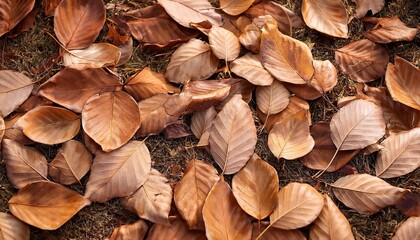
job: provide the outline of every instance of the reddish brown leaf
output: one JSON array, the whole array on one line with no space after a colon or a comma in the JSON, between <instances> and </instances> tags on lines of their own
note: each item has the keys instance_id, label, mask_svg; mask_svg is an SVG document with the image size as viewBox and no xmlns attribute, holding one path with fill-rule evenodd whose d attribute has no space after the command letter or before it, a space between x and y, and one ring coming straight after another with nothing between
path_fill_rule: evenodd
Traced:
<instances>
[{"instance_id":1,"label":"reddish brown leaf","mask_svg":"<svg viewBox=\"0 0 420 240\"><path fill-rule=\"evenodd\" d=\"M37 14L37 10L35 9L34 9L28 13L19 23L19 24L14 27L9 33L8 37L11 38L13 38L22 33L25 32L29 31L33 26L35 22L35 18Z\"/></svg>"},{"instance_id":2,"label":"reddish brown leaf","mask_svg":"<svg viewBox=\"0 0 420 240\"><path fill-rule=\"evenodd\" d=\"M230 15L236 16L244 12L251 6L254 1L255 0L244 0L240 1L232 0L220 0L220 7L222 10Z\"/></svg>"},{"instance_id":3,"label":"reddish brown leaf","mask_svg":"<svg viewBox=\"0 0 420 240\"><path fill-rule=\"evenodd\" d=\"M369 10L371 11L373 15L377 13L384 7L385 1L383 0L353 0L351 1L356 2L356 12L355 16L359 19L365 16Z\"/></svg>"},{"instance_id":4,"label":"reddish brown leaf","mask_svg":"<svg viewBox=\"0 0 420 240\"><path fill-rule=\"evenodd\" d=\"M115 228L110 238L105 239L107 240L111 240L138 239L144 239L149 227L148 226L145 221L144 221L140 219L134 223L120 226L120 227Z\"/></svg>"},{"instance_id":5,"label":"reddish brown leaf","mask_svg":"<svg viewBox=\"0 0 420 240\"><path fill-rule=\"evenodd\" d=\"M10 214L4 213L0 213L0 238L3 240L29 240L30 238L30 231L29 226L21 221L17 218Z\"/></svg>"},{"instance_id":6,"label":"reddish brown leaf","mask_svg":"<svg viewBox=\"0 0 420 240\"><path fill-rule=\"evenodd\" d=\"M414 239L418 239L420 238L420 234L419 230L420 226L420 217L410 217L398 227L392 240L403 240Z\"/></svg>"},{"instance_id":7,"label":"reddish brown leaf","mask_svg":"<svg viewBox=\"0 0 420 240\"><path fill-rule=\"evenodd\" d=\"M292 240L306 240L306 238L301 231L297 230L285 230L278 228L270 228L258 239L261 240L277 240L284 239L284 240L288 239ZM252 240L256 240L257 238L269 225L268 223L264 222L258 223L256 221L253 225L252 237L251 238Z\"/></svg>"},{"instance_id":8,"label":"reddish brown leaf","mask_svg":"<svg viewBox=\"0 0 420 240\"><path fill-rule=\"evenodd\" d=\"M169 219L171 226L156 224L153 225L148 235L147 240L163 240L167 239L176 240L205 240L207 239L204 232L200 231L192 231L188 229L188 227L183 220L179 217L172 217L172 215Z\"/></svg>"},{"instance_id":9,"label":"reddish brown leaf","mask_svg":"<svg viewBox=\"0 0 420 240\"><path fill-rule=\"evenodd\" d=\"M380 43L387 43L401 41L412 41L417 33L417 28L410 28L405 25L398 17L394 16L395 17L383 18L366 17L361 20L364 22L375 24L375 26L364 33L365 37L375 42Z\"/></svg>"},{"instance_id":10,"label":"reddish brown leaf","mask_svg":"<svg viewBox=\"0 0 420 240\"><path fill-rule=\"evenodd\" d=\"M33 93L29 96L29 98L24 101L16 110L16 112L23 113L25 113L37 107L42 106L49 106L53 105L53 102L46 98L38 95L36 94L37 90L33 89Z\"/></svg>"},{"instance_id":11,"label":"reddish brown leaf","mask_svg":"<svg viewBox=\"0 0 420 240\"><path fill-rule=\"evenodd\" d=\"M23 103L30 95L34 85L32 83L31 79L21 73L9 70L1 70L0 73L0 116L5 117L19 107L19 105Z\"/></svg>"},{"instance_id":12,"label":"reddish brown leaf","mask_svg":"<svg viewBox=\"0 0 420 240\"><path fill-rule=\"evenodd\" d=\"M55 12L55 8L56 9L58 5L62 0L42 0L42 6L43 4L45 14L47 17L54 16Z\"/></svg>"},{"instance_id":13,"label":"reddish brown leaf","mask_svg":"<svg viewBox=\"0 0 420 240\"><path fill-rule=\"evenodd\" d=\"M398 209L406 216L409 217L415 216L416 217L420 217L420 195L417 193L416 193L408 191L404 192L401 198L395 206Z\"/></svg>"},{"instance_id":14,"label":"reddish brown leaf","mask_svg":"<svg viewBox=\"0 0 420 240\"><path fill-rule=\"evenodd\" d=\"M25 114L16 114L5 119L4 120L6 129L4 135L4 139L10 139L12 140L20 143L26 145L34 143L34 142L25 135L21 129L13 128L14 124Z\"/></svg>"},{"instance_id":15,"label":"reddish brown leaf","mask_svg":"<svg viewBox=\"0 0 420 240\"><path fill-rule=\"evenodd\" d=\"M189 127L180 120L179 120L167 126L163 131L165 139L176 139L186 137L192 135L191 131L190 131Z\"/></svg>"},{"instance_id":16,"label":"reddish brown leaf","mask_svg":"<svg viewBox=\"0 0 420 240\"><path fill-rule=\"evenodd\" d=\"M36 0L4 0L0 2L0 9L3 9L0 12L0 36L1 36L13 29L33 8Z\"/></svg>"},{"instance_id":17,"label":"reddish brown leaf","mask_svg":"<svg viewBox=\"0 0 420 240\"><path fill-rule=\"evenodd\" d=\"M256 24L252 23L248 25L247 25L243 32L242 33L239 37L239 40L242 45L246 48L252 52L257 53L259 53L260 49L261 37L261 31Z\"/></svg>"},{"instance_id":18,"label":"reddish brown leaf","mask_svg":"<svg viewBox=\"0 0 420 240\"><path fill-rule=\"evenodd\" d=\"M205 81L190 81L185 84L182 91L191 95L192 97L192 101L187 108L187 112L191 112L200 111L207 109L215 105L226 98L229 94L231 87L230 85L219 80L209 80Z\"/></svg>"}]
</instances>

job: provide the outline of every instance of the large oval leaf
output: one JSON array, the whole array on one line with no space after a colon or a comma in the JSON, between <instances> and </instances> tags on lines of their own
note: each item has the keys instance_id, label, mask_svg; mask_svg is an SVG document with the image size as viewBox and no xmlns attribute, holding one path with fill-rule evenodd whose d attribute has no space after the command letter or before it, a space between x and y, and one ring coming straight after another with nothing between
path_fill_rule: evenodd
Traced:
<instances>
[{"instance_id":1,"label":"large oval leaf","mask_svg":"<svg viewBox=\"0 0 420 240\"><path fill-rule=\"evenodd\" d=\"M203 214L206 231L206 235L209 240L222 239L251 239L252 227L250 220L245 212L239 206L228 184L222 180L220 180L215 183L206 199L203 209Z\"/></svg>"},{"instance_id":2,"label":"large oval leaf","mask_svg":"<svg viewBox=\"0 0 420 240\"><path fill-rule=\"evenodd\" d=\"M0 37L14 28L23 19L24 19L27 14L34 8L35 0L5 0L0 2L0 9L3 9L0 12Z\"/></svg>"},{"instance_id":3,"label":"large oval leaf","mask_svg":"<svg viewBox=\"0 0 420 240\"><path fill-rule=\"evenodd\" d=\"M56 8L54 19L54 31L61 44L68 49L80 49L85 48L92 44L98 35L104 24L106 16L104 4L102 0L63 0Z\"/></svg>"},{"instance_id":4,"label":"large oval leaf","mask_svg":"<svg viewBox=\"0 0 420 240\"><path fill-rule=\"evenodd\" d=\"M222 170L223 174L232 174L238 172L247 162L254 151L257 140L256 129L249 106L243 101L240 95L235 95L223 108L216 117L210 130L210 136L209 140L210 146L210 151L213 157Z\"/></svg>"},{"instance_id":5,"label":"large oval leaf","mask_svg":"<svg viewBox=\"0 0 420 240\"><path fill-rule=\"evenodd\" d=\"M30 231L29 226L10 214L5 213L1 212L3 213L0 213L0 239L5 240L30 240Z\"/></svg>"},{"instance_id":6,"label":"large oval leaf","mask_svg":"<svg viewBox=\"0 0 420 240\"><path fill-rule=\"evenodd\" d=\"M420 230L419 232L420 226L420 217L410 217L401 225L399 227L395 233L394 238L393 236L392 240L402 240L419 239L420 237Z\"/></svg>"},{"instance_id":7,"label":"large oval leaf","mask_svg":"<svg viewBox=\"0 0 420 240\"><path fill-rule=\"evenodd\" d=\"M230 85L219 80L209 80L207 81L190 81L185 84L182 91L186 93L191 94L192 100L188 107L187 112L192 112L205 110L215 105L226 98L229 94L231 89Z\"/></svg>"},{"instance_id":8,"label":"large oval leaf","mask_svg":"<svg viewBox=\"0 0 420 240\"><path fill-rule=\"evenodd\" d=\"M129 141L134 135L140 125L140 113L136 102L131 96L124 92L108 92L95 95L88 99L82 111L82 122L84 131L96 142L102 147L103 151L108 152L117 149Z\"/></svg>"},{"instance_id":9,"label":"large oval leaf","mask_svg":"<svg viewBox=\"0 0 420 240\"><path fill-rule=\"evenodd\" d=\"M68 110L63 108L48 106L40 106L28 112L24 115L16 122L14 127L22 129L25 135L35 142L37 142L51 145L65 142L73 138L79 132L80 126L80 117Z\"/></svg>"},{"instance_id":10,"label":"large oval leaf","mask_svg":"<svg viewBox=\"0 0 420 240\"><path fill-rule=\"evenodd\" d=\"M1 70L0 73L0 116L5 117L18 108L30 95L34 85L32 83L31 79L27 77L22 73L16 72L9 70Z\"/></svg>"},{"instance_id":11,"label":"large oval leaf","mask_svg":"<svg viewBox=\"0 0 420 240\"><path fill-rule=\"evenodd\" d=\"M186 221L190 229L204 229L204 225L202 213L202 209L207 196L214 183L219 180L219 176L217 174L217 170L211 165L199 160L191 160L187 165L184 175L180 181L179 181L174 190L174 200L178 210L181 215Z\"/></svg>"},{"instance_id":12,"label":"large oval leaf","mask_svg":"<svg viewBox=\"0 0 420 240\"><path fill-rule=\"evenodd\" d=\"M388 206L396 204L405 190L397 187L392 186L386 182L376 177L366 174L356 174L350 175L341 178L331 185L333 189L335 196L348 207L349 207L363 214L373 214Z\"/></svg>"},{"instance_id":13,"label":"large oval leaf","mask_svg":"<svg viewBox=\"0 0 420 240\"><path fill-rule=\"evenodd\" d=\"M106 240L114 240L135 239L144 239L145 236L148 231L148 226L144 220L140 219L139 220L131 224L122 225L122 226L115 228L110 238L109 239L107 238Z\"/></svg>"},{"instance_id":14,"label":"large oval leaf","mask_svg":"<svg viewBox=\"0 0 420 240\"><path fill-rule=\"evenodd\" d=\"M209 34L208 34L210 46L212 51L217 58L227 61L232 61L238 57L241 49L241 46L239 40L232 32L221 27L213 26L210 30Z\"/></svg>"},{"instance_id":15,"label":"large oval leaf","mask_svg":"<svg viewBox=\"0 0 420 240\"><path fill-rule=\"evenodd\" d=\"M120 51L118 47L114 45L107 43L95 43L86 48L78 50L70 50L63 54L63 66L69 67L77 69L92 68L100 68L110 66L115 66L118 62L120 58Z\"/></svg>"},{"instance_id":16,"label":"large oval leaf","mask_svg":"<svg viewBox=\"0 0 420 240\"><path fill-rule=\"evenodd\" d=\"M90 201L77 193L61 185L50 182L42 181L40 182L32 183L19 190L17 194L8 201L9 208L13 215L25 222L40 229L49 230L54 230L60 227L76 214L79 210L88 205L90 205Z\"/></svg>"},{"instance_id":17,"label":"large oval leaf","mask_svg":"<svg viewBox=\"0 0 420 240\"><path fill-rule=\"evenodd\" d=\"M272 84L274 79L268 71L262 66L259 55L249 53L232 62L230 66L232 72L239 76L244 78L254 85L258 85L265 86Z\"/></svg>"},{"instance_id":18,"label":"large oval leaf","mask_svg":"<svg viewBox=\"0 0 420 240\"><path fill-rule=\"evenodd\" d=\"M370 24L375 24L375 26L364 33L365 37L375 42L382 43L387 43L401 41L412 41L415 37L418 30L415 28L410 28L405 25L398 17L395 16L391 17L378 18L370 17L366 17L361 20Z\"/></svg>"},{"instance_id":19,"label":"large oval leaf","mask_svg":"<svg viewBox=\"0 0 420 240\"><path fill-rule=\"evenodd\" d=\"M276 114L280 112L285 109L288 105L290 100L289 99L290 94L288 90L284 87L282 83L278 81L274 81L270 86L258 86L256 89L256 100L258 108L265 114L268 115Z\"/></svg>"},{"instance_id":20,"label":"large oval leaf","mask_svg":"<svg viewBox=\"0 0 420 240\"><path fill-rule=\"evenodd\" d=\"M183 220L179 217L170 217L169 219L171 226L164 225L160 224L154 224L148 233L147 240L163 240L167 239L176 240L205 240L207 239L204 232L200 231L192 231L188 229L188 227Z\"/></svg>"}]
</instances>

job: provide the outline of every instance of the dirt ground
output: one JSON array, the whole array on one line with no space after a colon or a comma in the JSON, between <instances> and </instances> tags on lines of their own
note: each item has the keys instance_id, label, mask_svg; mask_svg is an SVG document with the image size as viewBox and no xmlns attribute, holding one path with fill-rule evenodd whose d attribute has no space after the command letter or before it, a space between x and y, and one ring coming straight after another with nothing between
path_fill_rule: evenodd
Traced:
<instances>
[{"instance_id":1,"label":"dirt ground","mask_svg":"<svg viewBox=\"0 0 420 240\"><path fill-rule=\"evenodd\" d=\"M58 63L53 65L48 69L44 70L40 68L58 53L58 44L44 32L53 33L53 19L44 17L40 5L41 1L37 1L37 7L38 13L35 25L30 31L12 39L4 37L0 38L0 45L1 57L0 69L9 69L19 71L31 77L35 81L45 81L62 68ZM55 231L43 231L31 227L31 239L103 239L110 236L114 228L123 224L130 223L136 220L136 216L123 209L120 205L118 198L103 204L95 203L85 208L62 227ZM152 166L165 175L173 186L181 178L187 161L194 158L202 159L215 164L209 155L193 147L199 141L192 136L176 140L166 141L162 135L149 137L146 142L152 156ZM376 214L368 216L362 215L346 207L333 197L333 199L350 222L356 239L390 239L398 226L406 219L398 210L392 207L386 208ZM312 53L316 59L334 61L334 49L339 48L350 42L362 38L363 25L358 19L354 19L349 23L351 37L345 40L329 38L309 29L294 29L293 37L308 43L315 43ZM305 167L298 161L277 161L270 152L267 145L267 133L259 133L256 153L275 167L279 174L281 187L292 181L308 183L314 186L318 183L310 178L316 172ZM175 48L164 52L154 51L143 49L135 43L135 49L132 59L126 64L118 69L122 79L148 66L157 71L164 72L170 57ZM377 16L382 17L398 15L402 21L411 27L419 26L420 14L420 0L394 0L386 2L385 8ZM395 54L400 56L420 67L420 39L418 34L413 42L401 42L385 45L390 55L391 62ZM0 204L1 212L8 212L7 202L17 192L7 180L4 163L0 161ZM313 122L329 121L335 111L323 98L310 102ZM354 94L354 83L346 76L340 73L338 85L327 96L334 104L342 97ZM411 189L416 192L420 192L420 169L402 177L385 181L395 186ZM374 174L374 156L366 156L358 155L349 163L361 173ZM49 161L53 159L59 146L50 147L39 144L34 146L45 154ZM280 3L299 13L302 5L300 0L276 0ZM323 183L332 183L340 177L340 173L326 173L318 180ZM132 2L140 8L154 1L140 1L114 0L115 3L128 3ZM319 191L333 196L331 189L327 184L321 184ZM107 27L105 27L97 41L103 43ZM384 85L384 78L371 83L375 86ZM77 191L83 194L84 186L70 186ZM345 0L349 10L354 9L354 3L349 0ZM184 116L185 123L189 124L190 116ZM86 176L82 181L83 185L88 180ZM251 101L251 106L255 108L255 103ZM261 125L256 119L257 127ZM216 74L214 78L223 76Z\"/></svg>"}]
</instances>

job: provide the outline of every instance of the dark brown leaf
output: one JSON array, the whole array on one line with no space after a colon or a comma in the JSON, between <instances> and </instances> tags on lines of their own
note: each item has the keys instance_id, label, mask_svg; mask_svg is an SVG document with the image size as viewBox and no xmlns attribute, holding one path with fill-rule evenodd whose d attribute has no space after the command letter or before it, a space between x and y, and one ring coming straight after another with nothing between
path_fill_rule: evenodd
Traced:
<instances>
[{"instance_id":1,"label":"dark brown leaf","mask_svg":"<svg viewBox=\"0 0 420 240\"><path fill-rule=\"evenodd\" d=\"M4 0L0 2L0 37L14 28L33 8L36 0Z\"/></svg>"}]
</instances>

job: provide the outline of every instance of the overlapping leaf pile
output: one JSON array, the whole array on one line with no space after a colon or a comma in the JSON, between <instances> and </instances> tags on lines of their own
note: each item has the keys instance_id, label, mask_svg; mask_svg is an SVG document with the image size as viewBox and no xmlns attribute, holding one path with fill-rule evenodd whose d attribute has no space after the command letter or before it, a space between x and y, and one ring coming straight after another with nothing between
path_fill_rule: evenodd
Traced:
<instances>
[{"instance_id":1,"label":"overlapping leaf pile","mask_svg":"<svg viewBox=\"0 0 420 240\"><path fill-rule=\"evenodd\" d=\"M363 33L366 38L351 43L335 51L335 62L350 79L359 83L357 95L341 99L338 104L340 108L329 123L312 123L308 101L323 97L337 85L337 69L331 61L313 58L309 45L292 37L292 27L308 27L332 37L348 38L348 16L345 5L339 0L302 0L302 19L297 14L274 2L245 0L241 1L221 0L218 11L206 0L158 0L156 4L142 9L126 11L108 23L107 43L94 43L106 21L106 9L102 0L76 0L50 1L44 0L45 14L54 15L54 33L60 45L63 69L38 87L24 74L8 70L0 70L0 136L3 156L9 181L20 191L8 201L11 214L0 213L0 239L29 239L28 224L46 230L58 229L82 208L93 202L105 202L114 198L121 198L121 204L140 218L136 223L116 228L110 239L159 239L307 239L300 229L309 225L309 239L354 239L351 226L330 197L305 183L291 182L279 189L279 175L273 167L254 153L257 140L257 128L249 103L255 92L256 110L262 130L268 132L268 146L276 159L299 160L306 166L320 171L314 178L345 166L358 152L372 153L377 151L376 175L354 174L342 177L330 185L336 198L359 213L373 214L388 206L398 205L413 193L408 190L392 186L380 178L399 177L417 169L420 164L420 108L419 69L398 55L391 64L387 51L381 44L398 41L412 41L418 30L405 26L397 17L385 18L363 17L369 9L375 14L384 6L383 1L356 1L356 17L372 27ZM164 176L152 167L152 158L145 143L148 136L184 126L177 120L191 113L191 131L199 140L197 146L211 155L219 169L201 160L190 159L182 178L173 189ZM145 47L156 49L168 49L182 42L173 53L165 73L158 73L146 67L128 79L119 79L113 70L129 60L133 49L132 36ZM34 1L0 1L6 10L0 13L0 36L14 28L32 9ZM402 210L410 217L395 233L395 239L416 239L420 231L419 210ZM37 150L29 145L35 143L50 145L62 144L55 158L50 162ZM78 183L90 171L83 197L63 185ZM371 87L364 84L385 76L386 87ZM231 78L208 80L218 72L223 72ZM84 137L84 143L72 139L81 132ZM233 175L231 186L224 179L224 175ZM154 223L149 231L147 221Z\"/></svg>"}]
</instances>

